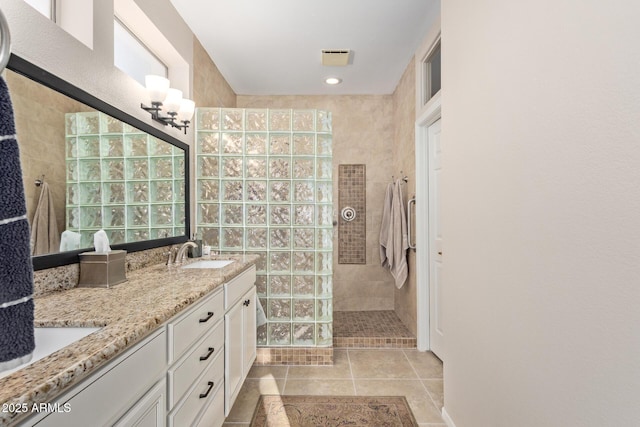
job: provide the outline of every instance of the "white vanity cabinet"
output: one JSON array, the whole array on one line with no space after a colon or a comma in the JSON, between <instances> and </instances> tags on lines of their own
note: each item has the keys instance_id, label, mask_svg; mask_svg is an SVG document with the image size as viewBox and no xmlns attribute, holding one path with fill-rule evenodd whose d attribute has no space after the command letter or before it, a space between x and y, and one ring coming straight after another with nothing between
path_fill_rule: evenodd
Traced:
<instances>
[{"instance_id":1,"label":"white vanity cabinet","mask_svg":"<svg viewBox=\"0 0 640 427\"><path fill-rule=\"evenodd\" d=\"M138 421L145 420L152 424L141 424L147 426L164 426L164 376L167 368L166 351L166 331L161 329L127 351L91 376L88 381L82 382L54 402L53 407L60 409L43 418L41 414L25 421L22 425L44 427L84 427L88 425L117 425L121 427L139 425Z\"/></svg>"},{"instance_id":2,"label":"white vanity cabinet","mask_svg":"<svg viewBox=\"0 0 640 427\"><path fill-rule=\"evenodd\" d=\"M188 426L221 427L256 357L256 267L252 266L171 319L143 340L114 359L50 404L61 409L56 413L34 415L23 421L22 426L55 427L94 426L181 427Z\"/></svg>"},{"instance_id":3,"label":"white vanity cabinet","mask_svg":"<svg viewBox=\"0 0 640 427\"><path fill-rule=\"evenodd\" d=\"M219 402L224 400L224 319L223 289L215 291L194 307L168 323L169 358L171 363L167 372L168 396L168 427L179 427L197 424L202 417L210 412L210 406L216 404L222 408ZM207 424L212 427L221 426L224 421L224 415Z\"/></svg>"},{"instance_id":4,"label":"white vanity cabinet","mask_svg":"<svg viewBox=\"0 0 640 427\"><path fill-rule=\"evenodd\" d=\"M228 416L243 383L256 357L256 291L255 286L256 272L255 267L252 267L224 285L225 298L225 416Z\"/></svg>"}]
</instances>

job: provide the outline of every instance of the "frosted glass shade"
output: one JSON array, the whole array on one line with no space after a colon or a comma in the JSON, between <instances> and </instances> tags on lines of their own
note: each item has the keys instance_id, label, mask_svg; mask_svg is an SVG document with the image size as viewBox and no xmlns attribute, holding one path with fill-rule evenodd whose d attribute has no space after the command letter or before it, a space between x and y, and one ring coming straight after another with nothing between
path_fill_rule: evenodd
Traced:
<instances>
[{"instance_id":1,"label":"frosted glass shade","mask_svg":"<svg viewBox=\"0 0 640 427\"><path fill-rule=\"evenodd\" d=\"M155 75L146 75L145 78L145 85L151 102L159 103L164 101L167 96L167 91L168 93L170 83L169 80L163 77Z\"/></svg>"},{"instance_id":2,"label":"frosted glass shade","mask_svg":"<svg viewBox=\"0 0 640 427\"><path fill-rule=\"evenodd\" d=\"M167 90L167 95L163 103L164 110L170 113L177 113L180 107L182 100L182 91L175 89L171 88Z\"/></svg>"},{"instance_id":3,"label":"frosted glass shade","mask_svg":"<svg viewBox=\"0 0 640 427\"><path fill-rule=\"evenodd\" d=\"M178 115L177 117L179 121L190 121L194 113L195 107L195 102L191 100L187 99L182 99L180 107L178 111Z\"/></svg>"}]
</instances>

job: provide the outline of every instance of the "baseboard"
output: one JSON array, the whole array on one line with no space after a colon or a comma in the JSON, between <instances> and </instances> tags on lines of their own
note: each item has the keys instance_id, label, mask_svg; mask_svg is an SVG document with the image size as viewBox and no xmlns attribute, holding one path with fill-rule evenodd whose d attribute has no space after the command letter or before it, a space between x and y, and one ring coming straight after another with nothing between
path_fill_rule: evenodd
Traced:
<instances>
[{"instance_id":1,"label":"baseboard","mask_svg":"<svg viewBox=\"0 0 640 427\"><path fill-rule=\"evenodd\" d=\"M456 427L455 423L453 421L449 415L444 407L442 409L442 417L448 427Z\"/></svg>"}]
</instances>

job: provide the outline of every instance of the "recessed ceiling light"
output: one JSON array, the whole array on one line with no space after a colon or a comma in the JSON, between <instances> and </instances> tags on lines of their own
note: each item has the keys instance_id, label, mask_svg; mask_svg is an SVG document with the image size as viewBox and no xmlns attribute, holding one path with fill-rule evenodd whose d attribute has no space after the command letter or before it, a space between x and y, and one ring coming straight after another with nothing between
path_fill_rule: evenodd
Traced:
<instances>
[{"instance_id":1,"label":"recessed ceiling light","mask_svg":"<svg viewBox=\"0 0 640 427\"><path fill-rule=\"evenodd\" d=\"M335 77L329 77L325 79L325 83L326 83L330 85L336 85L341 83L342 81L342 79Z\"/></svg>"}]
</instances>

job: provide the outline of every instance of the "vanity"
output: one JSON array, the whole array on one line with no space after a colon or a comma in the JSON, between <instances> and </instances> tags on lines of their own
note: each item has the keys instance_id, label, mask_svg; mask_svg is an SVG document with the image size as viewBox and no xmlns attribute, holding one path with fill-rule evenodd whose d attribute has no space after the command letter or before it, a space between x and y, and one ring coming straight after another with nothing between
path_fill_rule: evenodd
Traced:
<instances>
[{"instance_id":1,"label":"vanity","mask_svg":"<svg viewBox=\"0 0 640 427\"><path fill-rule=\"evenodd\" d=\"M100 327L97 331L0 380L0 425L41 426L78 426L97 425L134 426L221 426L229 412L256 356L256 324L255 255L234 255L232 263L220 268L188 268L177 266L156 265L131 272L127 282L110 288L76 288L36 298L36 325L51 327Z\"/></svg>"}]
</instances>

